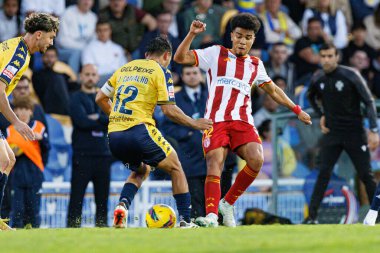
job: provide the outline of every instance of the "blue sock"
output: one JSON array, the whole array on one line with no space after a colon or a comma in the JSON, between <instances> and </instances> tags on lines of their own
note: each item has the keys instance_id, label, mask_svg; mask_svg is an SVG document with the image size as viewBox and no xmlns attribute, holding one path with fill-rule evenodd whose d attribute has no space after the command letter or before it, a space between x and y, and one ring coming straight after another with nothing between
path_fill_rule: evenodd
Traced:
<instances>
[{"instance_id":1,"label":"blue sock","mask_svg":"<svg viewBox=\"0 0 380 253\"><path fill-rule=\"evenodd\" d=\"M4 194L5 187L7 182L8 176L7 174L3 173L2 174L2 175L0 179L0 214L1 212L2 202Z\"/></svg>"},{"instance_id":2,"label":"blue sock","mask_svg":"<svg viewBox=\"0 0 380 253\"><path fill-rule=\"evenodd\" d=\"M125 203L125 204L128 210L138 190L137 186L135 184L131 183L125 183L120 196L119 201Z\"/></svg>"},{"instance_id":3,"label":"blue sock","mask_svg":"<svg viewBox=\"0 0 380 253\"><path fill-rule=\"evenodd\" d=\"M380 207L380 183L379 183L376 190L374 197L371 204L371 209L377 211L379 211Z\"/></svg>"},{"instance_id":4,"label":"blue sock","mask_svg":"<svg viewBox=\"0 0 380 253\"><path fill-rule=\"evenodd\" d=\"M172 195L175 198L178 212L180 217L179 216L179 220L183 219L184 220L187 222L190 222L191 204L191 197L189 192L185 193Z\"/></svg>"}]
</instances>

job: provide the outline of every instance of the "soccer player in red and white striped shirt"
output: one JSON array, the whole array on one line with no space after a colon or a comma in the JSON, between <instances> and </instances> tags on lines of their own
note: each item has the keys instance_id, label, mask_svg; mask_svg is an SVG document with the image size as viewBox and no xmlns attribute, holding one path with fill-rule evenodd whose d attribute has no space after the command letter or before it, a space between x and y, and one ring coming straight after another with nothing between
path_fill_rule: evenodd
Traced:
<instances>
[{"instance_id":1,"label":"soccer player in red and white striped shirt","mask_svg":"<svg viewBox=\"0 0 380 253\"><path fill-rule=\"evenodd\" d=\"M204 132L203 141L203 146L207 162L207 176L205 184L206 216L197 218L196 223L201 226L210 227L218 226L217 220L218 208L223 216L223 225L232 227L236 226L233 211L233 206L235 202L255 179L263 164L263 152L261 142L253 121L251 106L251 87L255 85L261 88L266 92L278 103L285 106L298 115L298 119L306 124L311 125L311 117L290 100L281 89L277 87L268 76L261 60L248 54L255 39L255 34L260 27L260 23L256 16L246 13L235 15L231 22L232 34L231 32L232 49L228 49L221 46L213 46L199 50L189 50L194 37L206 30L206 25L200 21L196 20L192 22L189 32L178 48L173 58L178 63L198 66L207 73L207 80L209 92L209 97L206 107L205 118L213 120L213 128ZM229 191L221 202L220 178L224 162L229 148L235 152L247 162L246 166L241 170Z\"/></svg>"}]
</instances>

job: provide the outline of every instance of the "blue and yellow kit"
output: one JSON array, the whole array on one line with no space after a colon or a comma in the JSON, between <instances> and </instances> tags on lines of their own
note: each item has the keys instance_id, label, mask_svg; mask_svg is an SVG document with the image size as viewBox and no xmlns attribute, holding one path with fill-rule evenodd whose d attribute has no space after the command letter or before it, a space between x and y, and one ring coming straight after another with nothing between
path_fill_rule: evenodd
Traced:
<instances>
[{"instance_id":1,"label":"blue and yellow kit","mask_svg":"<svg viewBox=\"0 0 380 253\"><path fill-rule=\"evenodd\" d=\"M128 165L131 170L135 170L143 162L150 165L155 166L162 160L170 154L173 148L170 145L163 137L160 132L155 126L155 122L153 118L153 113L156 105L175 104L175 99L173 81L170 70L163 67L154 60L144 59L132 61L126 64L114 73L113 75L102 88L102 92L108 96L113 98L112 109L109 119L109 124L108 128L110 148L114 156L121 160Z\"/></svg>"},{"instance_id":2,"label":"blue and yellow kit","mask_svg":"<svg viewBox=\"0 0 380 253\"><path fill-rule=\"evenodd\" d=\"M6 84L6 94L10 95L25 71L28 67L31 55L29 51L26 43L22 37L17 37L5 41L0 44L0 81Z\"/></svg>"}]
</instances>

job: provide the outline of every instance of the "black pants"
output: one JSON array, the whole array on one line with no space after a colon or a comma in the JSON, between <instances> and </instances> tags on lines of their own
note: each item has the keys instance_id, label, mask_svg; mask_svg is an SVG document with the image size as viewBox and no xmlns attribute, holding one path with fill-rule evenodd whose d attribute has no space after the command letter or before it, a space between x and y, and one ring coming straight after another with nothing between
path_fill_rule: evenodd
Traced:
<instances>
[{"instance_id":1,"label":"black pants","mask_svg":"<svg viewBox=\"0 0 380 253\"><path fill-rule=\"evenodd\" d=\"M343 150L346 151L353 163L359 178L365 185L367 194L369 199L373 198L376 187L370 163L370 153L367 144L367 138L365 133L352 133L345 135L335 135L328 133L330 134L323 135L321 140L320 155L320 171L311 199L309 210L309 217L316 220L318 209L322 200L330 179L332 172L334 166Z\"/></svg>"},{"instance_id":2,"label":"black pants","mask_svg":"<svg viewBox=\"0 0 380 253\"><path fill-rule=\"evenodd\" d=\"M107 226L107 211L110 181L110 165L112 160L110 156L92 156L74 153L73 158L73 162L70 199L67 221L67 227L80 227L81 221L83 201L87 186L90 181L93 181L96 207L95 225L99 227Z\"/></svg>"}]
</instances>

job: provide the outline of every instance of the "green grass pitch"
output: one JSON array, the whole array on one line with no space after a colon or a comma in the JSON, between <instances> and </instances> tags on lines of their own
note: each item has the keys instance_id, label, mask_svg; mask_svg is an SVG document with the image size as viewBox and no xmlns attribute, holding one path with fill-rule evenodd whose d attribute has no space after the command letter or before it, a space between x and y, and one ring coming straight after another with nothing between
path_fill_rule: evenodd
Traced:
<instances>
[{"instance_id":1,"label":"green grass pitch","mask_svg":"<svg viewBox=\"0 0 380 253\"><path fill-rule=\"evenodd\" d=\"M46 252L57 253L81 253L88 252L95 253L134 252L143 253L162 252L166 253L173 252L179 253L186 252L196 253L201 252L214 252L218 253L225 252L273 252L290 253L299 252L308 253L312 252L325 253L343 252L347 253L352 252L357 253L380 252L380 226L367 227L359 225L304 225L282 226L278 225L266 226L242 226L235 228L220 227L215 229L207 228L180 230L182 229L158 229L132 228L120 230L109 228L53 229L20 230L13 232L0 231L0 253L16 253L31 252L42 253Z\"/></svg>"}]
</instances>

